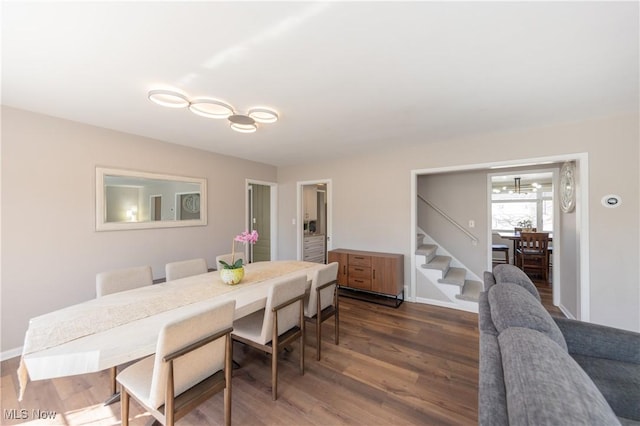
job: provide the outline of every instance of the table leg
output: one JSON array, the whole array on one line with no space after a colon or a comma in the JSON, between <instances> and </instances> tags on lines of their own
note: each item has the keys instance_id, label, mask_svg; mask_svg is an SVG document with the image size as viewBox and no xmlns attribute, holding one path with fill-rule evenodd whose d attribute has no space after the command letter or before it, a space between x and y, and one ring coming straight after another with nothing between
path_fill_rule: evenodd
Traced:
<instances>
[{"instance_id":1,"label":"table leg","mask_svg":"<svg viewBox=\"0 0 640 426\"><path fill-rule=\"evenodd\" d=\"M120 401L120 393L117 389L117 383L116 379L117 371L117 367L113 367L109 369L110 377L110 384L111 396L105 401L104 405L106 406Z\"/></svg>"},{"instance_id":2,"label":"table leg","mask_svg":"<svg viewBox=\"0 0 640 426\"><path fill-rule=\"evenodd\" d=\"M104 406L106 406L119 402L121 397L120 392L117 392L113 394L104 402Z\"/></svg>"}]
</instances>

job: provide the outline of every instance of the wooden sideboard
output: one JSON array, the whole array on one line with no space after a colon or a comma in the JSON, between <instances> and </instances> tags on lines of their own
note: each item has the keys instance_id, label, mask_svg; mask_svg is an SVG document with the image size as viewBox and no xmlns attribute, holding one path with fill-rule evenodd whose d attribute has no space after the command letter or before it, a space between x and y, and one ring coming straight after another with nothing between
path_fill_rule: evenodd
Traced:
<instances>
[{"instance_id":1,"label":"wooden sideboard","mask_svg":"<svg viewBox=\"0 0 640 426\"><path fill-rule=\"evenodd\" d=\"M345 249L336 249L328 252L328 263L339 262L338 281L338 286L393 297L397 300L401 292L404 300L404 256L400 254L374 252Z\"/></svg>"}]
</instances>

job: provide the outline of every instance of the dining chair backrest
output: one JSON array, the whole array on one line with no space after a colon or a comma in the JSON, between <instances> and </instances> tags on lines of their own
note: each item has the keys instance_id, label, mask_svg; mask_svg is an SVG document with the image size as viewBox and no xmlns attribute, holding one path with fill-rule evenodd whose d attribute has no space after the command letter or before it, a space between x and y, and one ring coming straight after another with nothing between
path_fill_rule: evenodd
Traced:
<instances>
[{"instance_id":1,"label":"dining chair backrest","mask_svg":"<svg viewBox=\"0 0 640 426\"><path fill-rule=\"evenodd\" d=\"M515 227L514 230L515 233L522 233L522 232L524 228L520 227ZM537 228L533 227L534 228L528 228L527 227L528 231L524 233L537 232Z\"/></svg>"},{"instance_id":2,"label":"dining chair backrest","mask_svg":"<svg viewBox=\"0 0 640 426\"><path fill-rule=\"evenodd\" d=\"M160 332L157 343L149 396L149 404L155 409L165 404L168 362L162 360L165 356L172 353L208 336L232 327L235 304L235 299L211 305L196 313L168 323L164 325ZM174 379L174 395L179 395L208 377L223 369L225 360L225 339L219 339L205 345L175 360L173 369Z\"/></svg>"},{"instance_id":3,"label":"dining chair backrest","mask_svg":"<svg viewBox=\"0 0 640 426\"><path fill-rule=\"evenodd\" d=\"M336 280L339 266L339 262L333 262L320 268L313 273L311 281L311 288L305 307L305 316L312 317L316 315L317 311L317 287ZM320 290L320 302L321 310L326 308L334 303L334 295L336 284L335 284Z\"/></svg>"},{"instance_id":4,"label":"dining chair backrest","mask_svg":"<svg viewBox=\"0 0 640 426\"><path fill-rule=\"evenodd\" d=\"M517 240L518 246L518 250L526 254L539 254L546 253L548 249L549 239L549 232L525 232L520 234L520 238L521 239Z\"/></svg>"},{"instance_id":5,"label":"dining chair backrest","mask_svg":"<svg viewBox=\"0 0 640 426\"><path fill-rule=\"evenodd\" d=\"M218 271L224 268L220 261L223 261L230 265L232 262L232 253L221 255L220 255L216 257L216 267ZM244 265L244 257L243 253L235 253L235 255L234 260L237 261L238 259L242 259Z\"/></svg>"},{"instance_id":6,"label":"dining chair backrest","mask_svg":"<svg viewBox=\"0 0 640 426\"><path fill-rule=\"evenodd\" d=\"M274 308L305 293L307 277L305 273L291 278L284 278L275 283L270 287L266 303L264 318L261 332L258 343L265 344L272 341ZM300 321L300 305L296 302L278 311L278 334L280 335L296 326L301 326ZM304 303L301 299L298 303Z\"/></svg>"},{"instance_id":7,"label":"dining chair backrest","mask_svg":"<svg viewBox=\"0 0 640 426\"><path fill-rule=\"evenodd\" d=\"M168 263L165 267L165 272L166 280L169 281L196 275L207 273L208 267L205 259L201 258L193 259L182 261Z\"/></svg>"},{"instance_id":8,"label":"dining chair backrest","mask_svg":"<svg viewBox=\"0 0 640 426\"><path fill-rule=\"evenodd\" d=\"M141 266L98 273L96 276L96 289L97 297L101 297L110 294L128 290L153 284L152 270L150 266Z\"/></svg>"}]
</instances>

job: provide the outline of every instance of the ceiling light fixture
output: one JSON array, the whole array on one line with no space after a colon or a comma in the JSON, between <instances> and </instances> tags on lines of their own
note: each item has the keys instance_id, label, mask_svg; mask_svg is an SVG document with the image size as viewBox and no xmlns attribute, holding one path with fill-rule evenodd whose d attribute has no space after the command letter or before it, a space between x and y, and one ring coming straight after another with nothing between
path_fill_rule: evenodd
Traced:
<instances>
[{"instance_id":1,"label":"ceiling light fixture","mask_svg":"<svg viewBox=\"0 0 640 426\"><path fill-rule=\"evenodd\" d=\"M187 97L178 92L167 90L158 89L149 91L148 98L155 103L162 106L173 108L183 108L189 106L189 101Z\"/></svg>"},{"instance_id":2,"label":"ceiling light fixture","mask_svg":"<svg viewBox=\"0 0 640 426\"><path fill-rule=\"evenodd\" d=\"M272 123L276 122L279 118L277 112L267 108L259 107L251 108L248 112L248 116L252 117L256 122L263 123Z\"/></svg>"},{"instance_id":3,"label":"ceiling light fixture","mask_svg":"<svg viewBox=\"0 0 640 426\"><path fill-rule=\"evenodd\" d=\"M254 119L247 115L235 114L228 117L230 123L230 127L234 130L241 133L252 133L257 130L257 126Z\"/></svg>"},{"instance_id":4,"label":"ceiling light fixture","mask_svg":"<svg viewBox=\"0 0 640 426\"><path fill-rule=\"evenodd\" d=\"M196 114L207 118L222 119L227 118L234 113L233 108L229 105L221 101L214 99L203 98L192 100L189 106L190 111Z\"/></svg>"},{"instance_id":5,"label":"ceiling light fixture","mask_svg":"<svg viewBox=\"0 0 640 426\"><path fill-rule=\"evenodd\" d=\"M227 118L232 129L241 133L255 133L258 127L257 123L262 123L266 124L276 122L279 118L278 113L272 109L265 107L254 107L248 110L247 114L237 114L232 106L222 101L211 98L199 98L191 100L186 96L177 91L160 89L150 90L148 96L151 101L162 106L174 108L181 108L188 107L191 112L204 117L218 119Z\"/></svg>"}]
</instances>

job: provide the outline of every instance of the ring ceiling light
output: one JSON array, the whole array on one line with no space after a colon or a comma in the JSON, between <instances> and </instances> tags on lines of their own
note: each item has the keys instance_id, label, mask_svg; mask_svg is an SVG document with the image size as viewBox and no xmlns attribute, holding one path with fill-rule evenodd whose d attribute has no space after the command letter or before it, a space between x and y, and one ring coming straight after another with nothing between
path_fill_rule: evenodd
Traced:
<instances>
[{"instance_id":1,"label":"ring ceiling light","mask_svg":"<svg viewBox=\"0 0 640 426\"><path fill-rule=\"evenodd\" d=\"M233 108L229 105L221 101L213 99L197 99L190 102L189 109L196 114L208 118L222 119L228 117L234 113Z\"/></svg>"},{"instance_id":2,"label":"ring ceiling light","mask_svg":"<svg viewBox=\"0 0 640 426\"><path fill-rule=\"evenodd\" d=\"M258 127L256 123L274 123L280 118L276 111L263 107L256 107L249 109L247 114L237 114L234 110L232 106L222 101L210 98L199 98L191 100L186 96L176 91L170 90L156 89L149 91L148 96L150 100L159 105L172 108L182 108L187 107L195 114L208 118L228 118L231 128L236 131L242 133L254 133Z\"/></svg>"},{"instance_id":3,"label":"ring ceiling light","mask_svg":"<svg viewBox=\"0 0 640 426\"><path fill-rule=\"evenodd\" d=\"M234 130L241 133L252 133L257 130L257 126L254 119L246 115L236 114L228 117L230 123L230 127Z\"/></svg>"},{"instance_id":4,"label":"ring ceiling light","mask_svg":"<svg viewBox=\"0 0 640 426\"><path fill-rule=\"evenodd\" d=\"M248 111L248 115L252 118L257 122L262 123L275 123L278 119L278 115L276 112L266 108L261 107L257 108L252 108Z\"/></svg>"},{"instance_id":5,"label":"ring ceiling light","mask_svg":"<svg viewBox=\"0 0 640 426\"><path fill-rule=\"evenodd\" d=\"M162 90L153 90L149 91L148 96L150 100L159 105L172 108L182 108L187 107L190 103L186 96L174 91L168 90Z\"/></svg>"}]
</instances>

